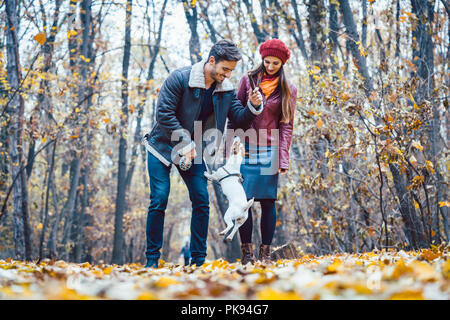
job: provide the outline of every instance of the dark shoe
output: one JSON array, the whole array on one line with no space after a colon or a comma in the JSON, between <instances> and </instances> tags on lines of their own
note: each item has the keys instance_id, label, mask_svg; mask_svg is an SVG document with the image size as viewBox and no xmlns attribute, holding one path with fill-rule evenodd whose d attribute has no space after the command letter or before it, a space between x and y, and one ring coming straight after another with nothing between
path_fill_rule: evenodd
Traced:
<instances>
[{"instance_id":1,"label":"dark shoe","mask_svg":"<svg viewBox=\"0 0 450 320\"><path fill-rule=\"evenodd\" d=\"M195 266L199 267L203 265L205 260L196 260L192 259L189 265L192 266L197 265Z\"/></svg>"},{"instance_id":2,"label":"dark shoe","mask_svg":"<svg viewBox=\"0 0 450 320\"><path fill-rule=\"evenodd\" d=\"M244 266L245 265L248 263L254 264L256 261L253 250L253 246L252 243L242 243L241 246L242 255L241 262Z\"/></svg>"},{"instance_id":3,"label":"dark shoe","mask_svg":"<svg viewBox=\"0 0 450 320\"><path fill-rule=\"evenodd\" d=\"M147 262L145 266L145 268L158 268L158 265L159 259L151 259L147 260Z\"/></svg>"},{"instance_id":4,"label":"dark shoe","mask_svg":"<svg viewBox=\"0 0 450 320\"><path fill-rule=\"evenodd\" d=\"M266 264L270 264L272 263L271 254L271 247L272 246L268 245L261 244L259 248L259 260L264 263Z\"/></svg>"}]
</instances>

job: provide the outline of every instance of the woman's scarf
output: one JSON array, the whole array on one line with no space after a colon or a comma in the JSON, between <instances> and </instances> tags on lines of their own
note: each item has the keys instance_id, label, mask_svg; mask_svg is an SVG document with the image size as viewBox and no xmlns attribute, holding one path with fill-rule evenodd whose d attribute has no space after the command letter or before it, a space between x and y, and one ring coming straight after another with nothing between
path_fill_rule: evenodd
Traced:
<instances>
[{"instance_id":1,"label":"woman's scarf","mask_svg":"<svg viewBox=\"0 0 450 320\"><path fill-rule=\"evenodd\" d=\"M272 75L268 75L266 73L263 77L259 86L267 99L275 90L277 88L279 80L279 76L278 74Z\"/></svg>"}]
</instances>

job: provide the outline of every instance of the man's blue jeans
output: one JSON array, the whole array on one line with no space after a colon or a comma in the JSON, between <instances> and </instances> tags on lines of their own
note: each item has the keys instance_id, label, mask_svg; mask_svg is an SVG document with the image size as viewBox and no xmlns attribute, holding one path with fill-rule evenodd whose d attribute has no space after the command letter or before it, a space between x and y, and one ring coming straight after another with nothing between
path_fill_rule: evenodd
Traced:
<instances>
[{"instance_id":1,"label":"man's blue jeans","mask_svg":"<svg viewBox=\"0 0 450 320\"><path fill-rule=\"evenodd\" d=\"M147 154L147 165L150 183L150 204L148 210L146 230L147 241L146 256L147 260L157 261L161 255L160 251L163 241L163 231L165 212L167 206L170 189L170 171L171 167L167 167L148 151ZM193 164L189 170L183 171L177 168L188 189L190 199L192 203L192 212L190 229L191 233L190 248L192 260L192 264L200 265L204 263L207 247L206 243L208 230L209 216L209 196L207 188L207 180L204 174L206 168L203 162L200 164Z\"/></svg>"}]
</instances>

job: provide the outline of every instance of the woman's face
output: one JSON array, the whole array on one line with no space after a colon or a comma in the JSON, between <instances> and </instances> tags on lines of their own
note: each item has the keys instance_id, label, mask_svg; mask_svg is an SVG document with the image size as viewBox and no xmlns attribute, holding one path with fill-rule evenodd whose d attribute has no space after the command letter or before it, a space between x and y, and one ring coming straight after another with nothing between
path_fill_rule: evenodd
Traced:
<instances>
[{"instance_id":1,"label":"woman's face","mask_svg":"<svg viewBox=\"0 0 450 320\"><path fill-rule=\"evenodd\" d=\"M277 73L280 69L282 65L282 61L280 58L273 56L265 56L263 60L264 66L266 70L266 71L269 75L273 75Z\"/></svg>"}]
</instances>

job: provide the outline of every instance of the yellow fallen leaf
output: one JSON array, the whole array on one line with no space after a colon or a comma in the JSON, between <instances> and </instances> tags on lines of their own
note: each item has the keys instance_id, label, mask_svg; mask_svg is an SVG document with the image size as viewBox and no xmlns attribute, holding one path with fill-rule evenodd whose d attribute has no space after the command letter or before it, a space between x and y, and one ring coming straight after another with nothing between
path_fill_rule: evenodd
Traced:
<instances>
[{"instance_id":1,"label":"yellow fallen leaf","mask_svg":"<svg viewBox=\"0 0 450 320\"><path fill-rule=\"evenodd\" d=\"M11 297L15 295L15 293L10 287L4 286L0 288L0 293L5 295L7 297Z\"/></svg>"},{"instance_id":2,"label":"yellow fallen leaf","mask_svg":"<svg viewBox=\"0 0 450 320\"><path fill-rule=\"evenodd\" d=\"M66 288L63 288L58 292L48 297L49 300L93 300L94 298L87 295L80 294L75 291L76 290L71 289L64 287Z\"/></svg>"},{"instance_id":3,"label":"yellow fallen leaf","mask_svg":"<svg viewBox=\"0 0 450 320\"><path fill-rule=\"evenodd\" d=\"M161 288L165 288L171 285L178 284L180 283L176 280L170 277L160 277L155 284L157 286Z\"/></svg>"},{"instance_id":4,"label":"yellow fallen leaf","mask_svg":"<svg viewBox=\"0 0 450 320\"><path fill-rule=\"evenodd\" d=\"M410 265L410 266L413 270L415 276L418 280L423 281L432 281L436 280L436 273L433 267L429 264L425 262L417 261L413 261Z\"/></svg>"},{"instance_id":5,"label":"yellow fallen leaf","mask_svg":"<svg viewBox=\"0 0 450 320\"><path fill-rule=\"evenodd\" d=\"M339 259L335 259L332 264L328 265L327 267L326 274L335 273L336 273L339 268L340 267L342 263Z\"/></svg>"},{"instance_id":6,"label":"yellow fallen leaf","mask_svg":"<svg viewBox=\"0 0 450 320\"><path fill-rule=\"evenodd\" d=\"M113 268L111 267L107 267L103 269L103 273L107 275L109 275L113 270Z\"/></svg>"},{"instance_id":7,"label":"yellow fallen leaf","mask_svg":"<svg viewBox=\"0 0 450 320\"><path fill-rule=\"evenodd\" d=\"M450 260L447 260L442 266L442 272L443 274L446 279L450 279Z\"/></svg>"},{"instance_id":8,"label":"yellow fallen leaf","mask_svg":"<svg viewBox=\"0 0 450 320\"><path fill-rule=\"evenodd\" d=\"M429 249L423 249L420 255L421 258L427 260L429 263L437 258L439 258L442 254L439 252L436 253Z\"/></svg>"},{"instance_id":9,"label":"yellow fallen leaf","mask_svg":"<svg viewBox=\"0 0 450 320\"><path fill-rule=\"evenodd\" d=\"M283 292L269 287L265 289L258 292L257 295L258 299L263 300L303 300L303 298L296 293L294 292Z\"/></svg>"},{"instance_id":10,"label":"yellow fallen leaf","mask_svg":"<svg viewBox=\"0 0 450 320\"><path fill-rule=\"evenodd\" d=\"M393 294L389 299L392 300L424 300L424 298L422 292L418 290L403 290L405 291L398 292Z\"/></svg>"},{"instance_id":11,"label":"yellow fallen leaf","mask_svg":"<svg viewBox=\"0 0 450 320\"><path fill-rule=\"evenodd\" d=\"M407 273L411 273L413 271L411 267L405 265L405 261L402 259L400 259L396 264L394 270L392 274L392 278L394 279L398 279L403 275Z\"/></svg>"},{"instance_id":12,"label":"yellow fallen leaf","mask_svg":"<svg viewBox=\"0 0 450 320\"><path fill-rule=\"evenodd\" d=\"M156 300L157 298L157 296L150 292L144 292L140 294L137 298L137 300Z\"/></svg>"}]
</instances>

